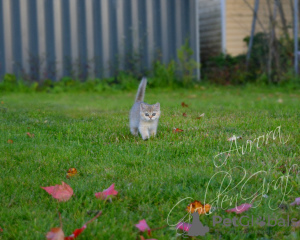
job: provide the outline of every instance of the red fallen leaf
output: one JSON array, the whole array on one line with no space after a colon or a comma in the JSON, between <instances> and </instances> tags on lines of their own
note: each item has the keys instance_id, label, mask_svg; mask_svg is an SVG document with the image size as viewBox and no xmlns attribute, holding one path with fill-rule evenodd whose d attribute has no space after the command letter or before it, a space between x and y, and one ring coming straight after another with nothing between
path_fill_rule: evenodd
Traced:
<instances>
[{"instance_id":1,"label":"red fallen leaf","mask_svg":"<svg viewBox=\"0 0 300 240\"><path fill-rule=\"evenodd\" d=\"M64 233L61 227L57 228L53 228L49 231L51 232L48 232L46 236L47 240L64 240L65 238Z\"/></svg>"},{"instance_id":2,"label":"red fallen leaf","mask_svg":"<svg viewBox=\"0 0 300 240\"><path fill-rule=\"evenodd\" d=\"M185 113L182 114L184 115L182 116L187 117L187 114Z\"/></svg>"},{"instance_id":3,"label":"red fallen leaf","mask_svg":"<svg viewBox=\"0 0 300 240\"><path fill-rule=\"evenodd\" d=\"M32 134L28 132L26 133L28 137L33 138L34 136L34 134Z\"/></svg>"},{"instance_id":4,"label":"red fallen leaf","mask_svg":"<svg viewBox=\"0 0 300 240\"><path fill-rule=\"evenodd\" d=\"M248 204L246 203L244 204L243 204L234 208L226 210L226 212L234 212L238 214L248 210L252 207L252 204Z\"/></svg>"},{"instance_id":5,"label":"red fallen leaf","mask_svg":"<svg viewBox=\"0 0 300 240\"><path fill-rule=\"evenodd\" d=\"M291 206L295 205L299 205L300 203L300 197L299 197L295 199L295 201L290 204Z\"/></svg>"},{"instance_id":6,"label":"red fallen leaf","mask_svg":"<svg viewBox=\"0 0 300 240\"><path fill-rule=\"evenodd\" d=\"M72 240L76 238L86 229L88 224L95 220L97 218L102 214L102 211L100 211L96 216L87 222L79 229L75 229L71 235L67 237L64 238L64 240Z\"/></svg>"},{"instance_id":7,"label":"red fallen leaf","mask_svg":"<svg viewBox=\"0 0 300 240\"><path fill-rule=\"evenodd\" d=\"M0 232L3 232L3 230L0 226Z\"/></svg>"},{"instance_id":8,"label":"red fallen leaf","mask_svg":"<svg viewBox=\"0 0 300 240\"><path fill-rule=\"evenodd\" d=\"M102 211L100 211L96 216L87 222L79 229L75 229L71 235L66 237L64 235L64 231L63 233L62 227L58 228L52 228L50 232L48 232L46 236L48 240L73 240L79 236L87 227L88 224L93 221L97 218L102 214Z\"/></svg>"},{"instance_id":9,"label":"red fallen leaf","mask_svg":"<svg viewBox=\"0 0 300 240\"><path fill-rule=\"evenodd\" d=\"M136 227L142 232L147 231L145 230L150 230L150 228L146 222L146 220L144 219L142 220L140 220L138 224L135 225L135 227Z\"/></svg>"},{"instance_id":10,"label":"red fallen leaf","mask_svg":"<svg viewBox=\"0 0 300 240\"><path fill-rule=\"evenodd\" d=\"M8 142L6 143L12 144L13 142L14 141L10 139L6 141Z\"/></svg>"},{"instance_id":11,"label":"red fallen leaf","mask_svg":"<svg viewBox=\"0 0 300 240\"><path fill-rule=\"evenodd\" d=\"M40 187L42 188L55 198L59 200L60 201L68 201L71 197L73 194L73 189L67 184L63 182L62 181L62 185L58 185L46 187Z\"/></svg>"},{"instance_id":12,"label":"red fallen leaf","mask_svg":"<svg viewBox=\"0 0 300 240\"><path fill-rule=\"evenodd\" d=\"M69 236L64 238L66 240L70 240L74 239L84 231L87 227L85 224L83 227L79 229L75 229L73 233Z\"/></svg>"},{"instance_id":13,"label":"red fallen leaf","mask_svg":"<svg viewBox=\"0 0 300 240\"><path fill-rule=\"evenodd\" d=\"M183 132L183 130L178 128L173 128L173 133L179 132Z\"/></svg>"},{"instance_id":14,"label":"red fallen leaf","mask_svg":"<svg viewBox=\"0 0 300 240\"><path fill-rule=\"evenodd\" d=\"M151 230L150 228L146 222L146 220L144 219L142 220L140 220L138 224L135 225L135 227L136 227L142 232L146 231L148 232L148 236L151 236Z\"/></svg>"},{"instance_id":15,"label":"red fallen leaf","mask_svg":"<svg viewBox=\"0 0 300 240\"><path fill-rule=\"evenodd\" d=\"M107 189L103 190L103 192L101 192L95 193L95 197L100 199L105 200L107 197L112 195L113 196L117 195L118 193L114 188L115 184L114 183Z\"/></svg>"},{"instance_id":16,"label":"red fallen leaf","mask_svg":"<svg viewBox=\"0 0 300 240\"><path fill-rule=\"evenodd\" d=\"M188 105L183 102L181 104L182 107L188 107Z\"/></svg>"},{"instance_id":17,"label":"red fallen leaf","mask_svg":"<svg viewBox=\"0 0 300 240\"><path fill-rule=\"evenodd\" d=\"M178 229L188 232L191 226L191 224L183 222L179 222L176 227L176 229Z\"/></svg>"}]
</instances>

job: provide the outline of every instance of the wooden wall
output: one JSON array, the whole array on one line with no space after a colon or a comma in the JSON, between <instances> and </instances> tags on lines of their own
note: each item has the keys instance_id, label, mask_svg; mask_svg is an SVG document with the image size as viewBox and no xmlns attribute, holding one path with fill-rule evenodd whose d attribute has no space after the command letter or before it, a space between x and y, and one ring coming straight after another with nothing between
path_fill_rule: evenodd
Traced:
<instances>
[{"instance_id":1,"label":"wooden wall","mask_svg":"<svg viewBox=\"0 0 300 240\"><path fill-rule=\"evenodd\" d=\"M241 54L245 54L247 52L247 48L246 44L243 40L246 36L250 36L253 17L253 12L255 1L256 0L199 0L200 44L201 59L204 60L211 56L220 54L222 51L222 40L225 45L224 52L234 56ZM275 0L269 0L272 8L269 10L267 2L268 0L260 0L258 15L258 19L256 23L256 32L264 32L268 33L270 30L270 10L272 14L276 13L276 19L275 23L276 27L276 35L278 39L283 34L279 9L274 12ZM293 9L290 4L291 0L281 0L284 14L289 31L288 31L291 38L293 38ZM225 15L223 20L221 16L221 2L225 2ZM222 21L225 21L225 29L224 33L225 39L222 39Z\"/></svg>"}]
</instances>

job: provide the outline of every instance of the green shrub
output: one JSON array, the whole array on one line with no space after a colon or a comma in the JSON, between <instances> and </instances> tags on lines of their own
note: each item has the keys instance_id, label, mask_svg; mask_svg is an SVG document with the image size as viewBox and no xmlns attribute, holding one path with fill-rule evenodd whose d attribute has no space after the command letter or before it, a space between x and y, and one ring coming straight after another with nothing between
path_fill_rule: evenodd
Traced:
<instances>
[{"instance_id":1,"label":"green shrub","mask_svg":"<svg viewBox=\"0 0 300 240\"><path fill-rule=\"evenodd\" d=\"M177 56L179 60L178 68L179 70L179 74L182 78L182 82L184 86L190 86L193 82L195 79L195 75L197 70L200 69L200 64L198 63L192 58L193 52L189 45L188 39L186 39L185 44L178 49L177 52Z\"/></svg>"}]
</instances>

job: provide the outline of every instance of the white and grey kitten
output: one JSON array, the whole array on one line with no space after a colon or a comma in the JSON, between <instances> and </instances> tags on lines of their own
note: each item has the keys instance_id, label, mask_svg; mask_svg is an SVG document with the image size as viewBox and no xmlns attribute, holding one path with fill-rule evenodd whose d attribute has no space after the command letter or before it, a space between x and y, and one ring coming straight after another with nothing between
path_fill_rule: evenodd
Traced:
<instances>
[{"instance_id":1,"label":"white and grey kitten","mask_svg":"<svg viewBox=\"0 0 300 240\"><path fill-rule=\"evenodd\" d=\"M148 104L143 102L145 93L145 89L147 84L147 79L143 78L139 86L136 97L135 102L130 112L130 130L133 135L137 136L139 131L141 135L143 140L147 140L150 136L155 136L157 131L158 121L161 113L160 110L160 104L158 103L151 105Z\"/></svg>"}]
</instances>

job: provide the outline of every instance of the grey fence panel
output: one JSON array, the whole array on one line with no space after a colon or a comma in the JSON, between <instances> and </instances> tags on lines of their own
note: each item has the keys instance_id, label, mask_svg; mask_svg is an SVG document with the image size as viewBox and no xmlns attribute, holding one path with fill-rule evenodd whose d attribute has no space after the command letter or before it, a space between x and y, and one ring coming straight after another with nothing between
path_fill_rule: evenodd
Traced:
<instances>
[{"instance_id":1,"label":"grey fence panel","mask_svg":"<svg viewBox=\"0 0 300 240\"><path fill-rule=\"evenodd\" d=\"M197 0L0 0L0 78L6 73L13 73L23 77L38 81L45 79L59 79L64 76L75 76L81 79L92 77L106 77L113 76L120 70L128 69L134 71L142 71L150 69L154 60L159 59L166 63L173 59L177 59L177 49L184 44L185 39L189 39L190 45L194 52L194 59L199 62L199 44L198 29Z\"/></svg>"}]
</instances>

